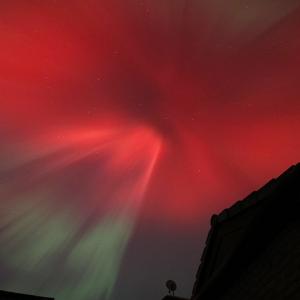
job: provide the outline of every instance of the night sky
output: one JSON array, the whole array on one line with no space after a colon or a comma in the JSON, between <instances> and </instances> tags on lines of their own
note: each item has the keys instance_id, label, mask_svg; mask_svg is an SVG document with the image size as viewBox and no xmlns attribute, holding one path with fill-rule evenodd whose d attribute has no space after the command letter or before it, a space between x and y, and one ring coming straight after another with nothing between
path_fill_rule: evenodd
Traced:
<instances>
[{"instance_id":1,"label":"night sky","mask_svg":"<svg viewBox=\"0 0 300 300\"><path fill-rule=\"evenodd\" d=\"M300 2L295 0L44 0L5 0L0 2L0 289L51 296L59 300L140 299L149 300L160 299L166 294L165 281L172 278L178 282L178 295L189 297L207 233L211 216L244 197L300 159Z\"/></svg>"}]
</instances>

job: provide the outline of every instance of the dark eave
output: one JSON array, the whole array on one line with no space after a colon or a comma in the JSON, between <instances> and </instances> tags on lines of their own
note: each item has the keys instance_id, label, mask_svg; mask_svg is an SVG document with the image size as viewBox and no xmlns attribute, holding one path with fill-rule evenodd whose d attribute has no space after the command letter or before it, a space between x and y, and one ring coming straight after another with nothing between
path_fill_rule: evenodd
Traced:
<instances>
[{"instance_id":1,"label":"dark eave","mask_svg":"<svg viewBox=\"0 0 300 300\"><path fill-rule=\"evenodd\" d=\"M276 226L276 219L280 218L283 222L288 220L289 216L298 211L299 207L298 199L296 199L300 189L300 164L291 167L276 179L270 181L259 190L252 193L243 200L236 203L230 207L224 210L219 215L213 215L211 219L211 228L206 241L206 245L202 254L200 266L197 273L192 299L209 299L206 295L215 287L217 282L226 282L229 278L227 272L229 267L237 272L240 266L250 259L245 253L250 253L249 249L244 249L244 243L249 245L249 241L253 241L252 250L253 253L259 251L256 240L261 240L261 245L267 242L265 236L272 225L271 232ZM261 208L243 235L239 244L231 256L214 270L214 271L209 277L207 271L212 259L211 255L216 247L218 232L232 220L242 215L247 214L247 211L257 207ZM282 198L287 194L288 200ZM265 217L268 214L267 222Z\"/></svg>"},{"instance_id":2,"label":"dark eave","mask_svg":"<svg viewBox=\"0 0 300 300\"><path fill-rule=\"evenodd\" d=\"M189 299L174 296L168 295L169 296L165 296L162 300L187 300Z\"/></svg>"},{"instance_id":3,"label":"dark eave","mask_svg":"<svg viewBox=\"0 0 300 300\"><path fill-rule=\"evenodd\" d=\"M30 300L54 300L54 298L50 298L38 296L25 294L12 292L0 290L0 299L7 299L7 300L11 299Z\"/></svg>"}]
</instances>

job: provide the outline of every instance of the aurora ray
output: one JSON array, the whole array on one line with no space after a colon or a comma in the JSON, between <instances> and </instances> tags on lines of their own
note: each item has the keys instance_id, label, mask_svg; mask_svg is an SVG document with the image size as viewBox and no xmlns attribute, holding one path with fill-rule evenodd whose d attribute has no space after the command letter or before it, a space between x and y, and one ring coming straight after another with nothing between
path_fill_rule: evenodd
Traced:
<instances>
[{"instance_id":1,"label":"aurora ray","mask_svg":"<svg viewBox=\"0 0 300 300\"><path fill-rule=\"evenodd\" d=\"M110 295L116 279L123 252L129 238L161 147L161 139L149 129L140 127L130 127L121 129L68 129L57 134L49 133L30 141L30 145L19 145L19 152L26 149L27 154L20 162L17 157L10 157L9 165L14 166L1 171L2 178L9 178L1 190L1 200L0 243L5 246L0 249L0 264L7 274L1 284L10 289L28 293L51 295L59 299L107 299Z\"/></svg>"}]
</instances>

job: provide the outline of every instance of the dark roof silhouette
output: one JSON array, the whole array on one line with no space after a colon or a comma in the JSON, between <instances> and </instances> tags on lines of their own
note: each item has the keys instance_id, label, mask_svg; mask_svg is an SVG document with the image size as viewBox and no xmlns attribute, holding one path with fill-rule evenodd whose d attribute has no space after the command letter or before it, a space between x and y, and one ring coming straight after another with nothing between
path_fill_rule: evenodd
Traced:
<instances>
[{"instance_id":1,"label":"dark roof silhouette","mask_svg":"<svg viewBox=\"0 0 300 300\"><path fill-rule=\"evenodd\" d=\"M165 300L186 300L188 299L184 298L173 296L170 295L166 296L162 299Z\"/></svg>"},{"instance_id":2,"label":"dark roof silhouette","mask_svg":"<svg viewBox=\"0 0 300 300\"><path fill-rule=\"evenodd\" d=\"M213 215L211 219L211 227L201 259L201 263L197 273L192 296L192 299L217 299L229 286L233 284L238 276L272 241L285 226L289 223L299 219L300 197L300 164L291 167L276 179L273 179L257 191L255 191L243 200L224 210L219 215Z\"/></svg>"},{"instance_id":3,"label":"dark roof silhouette","mask_svg":"<svg viewBox=\"0 0 300 300\"><path fill-rule=\"evenodd\" d=\"M54 298L49 298L38 296L31 295L18 293L13 292L3 291L0 290L0 300L54 300Z\"/></svg>"}]
</instances>

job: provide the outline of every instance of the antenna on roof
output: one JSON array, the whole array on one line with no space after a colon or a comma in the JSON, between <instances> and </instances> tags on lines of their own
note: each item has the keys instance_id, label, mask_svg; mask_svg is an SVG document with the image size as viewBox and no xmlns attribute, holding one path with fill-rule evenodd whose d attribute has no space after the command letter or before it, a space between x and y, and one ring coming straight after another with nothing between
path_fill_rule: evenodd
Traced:
<instances>
[{"instance_id":1,"label":"antenna on roof","mask_svg":"<svg viewBox=\"0 0 300 300\"><path fill-rule=\"evenodd\" d=\"M166 287L168 288L169 292L170 295L171 293L174 297L174 292L177 288L176 282L172 280L168 280L166 283Z\"/></svg>"}]
</instances>

